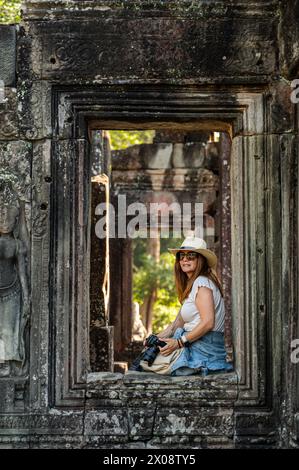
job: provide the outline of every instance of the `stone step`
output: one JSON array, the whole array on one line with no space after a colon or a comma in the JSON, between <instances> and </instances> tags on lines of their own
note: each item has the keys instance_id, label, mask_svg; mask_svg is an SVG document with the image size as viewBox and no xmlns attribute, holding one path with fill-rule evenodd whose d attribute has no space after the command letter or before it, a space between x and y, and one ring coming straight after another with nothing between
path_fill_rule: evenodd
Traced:
<instances>
[{"instance_id":1,"label":"stone step","mask_svg":"<svg viewBox=\"0 0 299 470\"><path fill-rule=\"evenodd\" d=\"M123 373L123 374L127 372L128 370L128 363L126 362L114 362L114 372L117 373Z\"/></svg>"}]
</instances>

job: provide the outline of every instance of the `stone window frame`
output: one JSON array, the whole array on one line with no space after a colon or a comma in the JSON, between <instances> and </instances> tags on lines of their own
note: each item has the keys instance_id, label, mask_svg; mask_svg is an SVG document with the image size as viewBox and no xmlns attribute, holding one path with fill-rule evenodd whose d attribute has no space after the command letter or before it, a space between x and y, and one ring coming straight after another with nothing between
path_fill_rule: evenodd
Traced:
<instances>
[{"instance_id":1,"label":"stone window frame","mask_svg":"<svg viewBox=\"0 0 299 470\"><path fill-rule=\"evenodd\" d=\"M232 362L233 356L231 315L231 271L230 260L231 256L230 211L230 168L231 138L228 132L222 133L219 143L219 165L217 177L219 181L217 190L218 194L217 213L212 217L220 218L219 238L221 238L221 244L218 248L218 266L224 292L224 298L226 309L226 315L224 331L227 360ZM132 266L128 265L128 253L132 248L127 240L119 240L115 263L110 263L112 270L109 275L111 279L114 274L125 283L126 287L122 287L122 294L116 299L112 299L110 306L111 316L109 316L109 324L113 325L114 345L116 340L127 345L132 345L131 340L133 326L129 317L132 307L132 290L133 286L128 284L128 276L133 276ZM112 164L110 177L112 182L111 195L113 191L125 193L130 202L135 201L137 186L124 183L116 183L116 188L113 174L115 170ZM99 350L92 349L91 356L91 368L93 372L111 370L109 356L102 362L99 356ZM91 304L91 311L96 313L97 319L99 314L99 296L101 297L101 289L97 281L96 287L92 289L97 295L96 302L92 297ZM94 137L97 130L89 130L89 136L93 154L97 155L98 137ZM113 123L115 129L135 130L136 123L125 123L121 121ZM196 178L188 183L188 190L194 191L198 184L203 184ZM117 351L115 360L121 362L129 360L122 358L122 351ZM100 198L94 192L93 214ZM96 162L106 174L107 168L106 162ZM147 123L137 123L138 130L148 129ZM109 122L97 122L101 127L108 130ZM98 273L98 250L93 265ZM180 135L180 125L177 129L170 130ZM215 236L209 236L211 244L215 242ZM121 330L122 340L120 340L117 329ZM202 134L209 135L210 132L201 131ZM185 135L189 135L190 131L186 130ZM93 337L91 343L96 344ZM142 181L142 187L147 184ZM109 351L114 350L110 345ZM117 274L123 272L122 277ZM120 170L116 169L117 176ZM105 327L103 334L108 330ZM108 154L108 160L111 165L110 159ZM168 184L166 190L170 190ZM225 201L224 205L219 201ZM182 170L178 168L176 172Z\"/></svg>"},{"instance_id":2,"label":"stone window frame","mask_svg":"<svg viewBox=\"0 0 299 470\"><path fill-rule=\"evenodd\" d=\"M266 179L272 171L271 160L268 156L266 90L263 86L246 89L234 86L216 90L212 87L128 85L67 86L53 86L52 93L54 133L51 152L51 163L53 182L50 215L51 222L50 285L52 296L50 312L52 343L51 379L52 401L57 406L83 406L86 398L112 405L136 396L136 389L140 390L139 399L165 393L165 399L175 396L176 400L185 401L187 383L197 390L201 399L214 397L217 404L230 399L242 406L265 406L267 399L266 389L270 379L270 356L267 344L267 330L271 325L271 305L266 289L267 263L266 225L271 213L265 201ZM167 377L146 379L142 376L132 377L109 373L88 374L89 360L89 340L88 289L85 282L88 277L88 206L89 202L88 185L89 178L88 171L90 150L88 127L102 128L103 123L109 121L109 128L113 128L113 120L125 122L146 122L148 127L156 128L164 123L196 128L230 132L232 139L231 165L232 257L232 315L235 356L235 373L217 377L184 379Z\"/></svg>"}]
</instances>

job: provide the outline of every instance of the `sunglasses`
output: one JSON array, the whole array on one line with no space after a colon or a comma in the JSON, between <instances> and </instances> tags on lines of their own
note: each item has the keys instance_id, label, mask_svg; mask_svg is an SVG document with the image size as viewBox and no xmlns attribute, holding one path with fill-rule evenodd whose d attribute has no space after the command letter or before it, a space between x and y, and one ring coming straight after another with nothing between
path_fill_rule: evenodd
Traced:
<instances>
[{"instance_id":1,"label":"sunglasses","mask_svg":"<svg viewBox=\"0 0 299 470\"><path fill-rule=\"evenodd\" d=\"M178 257L180 261L184 259L185 258L188 260L186 261L191 261L197 259L198 257L198 253L194 252L186 252L188 253L183 252L179 252L178 255Z\"/></svg>"}]
</instances>

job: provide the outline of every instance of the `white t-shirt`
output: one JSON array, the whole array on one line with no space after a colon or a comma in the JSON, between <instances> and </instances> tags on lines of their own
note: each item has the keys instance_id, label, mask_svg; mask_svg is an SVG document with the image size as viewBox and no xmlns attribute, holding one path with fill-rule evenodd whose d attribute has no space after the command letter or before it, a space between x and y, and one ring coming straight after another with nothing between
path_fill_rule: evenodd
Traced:
<instances>
[{"instance_id":1,"label":"white t-shirt","mask_svg":"<svg viewBox=\"0 0 299 470\"><path fill-rule=\"evenodd\" d=\"M202 286L210 288L213 292L214 305L215 309L215 325L212 331L217 331L224 332L224 328L225 310L224 301L222 297L219 289L214 282L205 276L200 276L195 279L189 295L185 300L181 308L181 315L185 323L183 328L187 331L191 331L196 326L200 323L200 312L198 312L195 302L195 298L199 287Z\"/></svg>"}]
</instances>

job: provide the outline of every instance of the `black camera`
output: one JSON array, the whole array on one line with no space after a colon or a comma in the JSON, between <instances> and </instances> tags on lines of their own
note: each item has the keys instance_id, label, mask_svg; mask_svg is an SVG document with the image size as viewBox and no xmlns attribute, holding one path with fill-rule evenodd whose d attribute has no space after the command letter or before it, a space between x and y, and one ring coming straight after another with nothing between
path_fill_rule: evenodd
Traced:
<instances>
[{"instance_id":1,"label":"black camera","mask_svg":"<svg viewBox=\"0 0 299 470\"><path fill-rule=\"evenodd\" d=\"M159 347L164 347L167 343L163 341L162 341L155 335L153 334L146 338L145 343L146 349L142 351L142 352L133 362L129 369L131 371L142 371L142 367L140 365L140 361L144 361L148 363L149 366L151 366L156 358L159 352Z\"/></svg>"}]
</instances>

